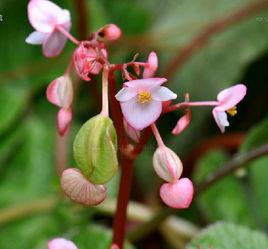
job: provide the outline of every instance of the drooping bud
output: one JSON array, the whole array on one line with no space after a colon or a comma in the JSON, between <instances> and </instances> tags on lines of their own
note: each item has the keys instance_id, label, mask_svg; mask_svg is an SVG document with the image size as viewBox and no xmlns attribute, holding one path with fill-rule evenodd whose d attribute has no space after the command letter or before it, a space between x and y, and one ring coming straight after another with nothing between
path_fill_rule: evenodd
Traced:
<instances>
[{"instance_id":1,"label":"drooping bud","mask_svg":"<svg viewBox=\"0 0 268 249\"><path fill-rule=\"evenodd\" d=\"M153 160L153 165L155 170L159 177L168 182L173 182L180 178L183 168L182 163L178 156L170 149L165 146L159 146L155 152L154 151Z\"/></svg>"},{"instance_id":2,"label":"drooping bud","mask_svg":"<svg viewBox=\"0 0 268 249\"><path fill-rule=\"evenodd\" d=\"M74 157L78 166L89 181L95 184L103 184L109 181L113 177L117 170L118 165L117 156L117 138L115 129L112 120L108 117L100 115L96 115L96 116L88 120L80 129L74 141L73 149L74 153Z\"/></svg>"},{"instance_id":3,"label":"drooping bud","mask_svg":"<svg viewBox=\"0 0 268 249\"><path fill-rule=\"evenodd\" d=\"M99 60L103 55L106 59L107 57L107 53L106 49L103 49L99 51L98 52L97 48L93 47L90 42L86 41L82 41L79 45L75 50L73 54L73 61L75 69L77 73L82 79L86 81L91 81L90 74L94 75L98 75L100 72L103 66L100 62Z\"/></svg>"},{"instance_id":4,"label":"drooping bud","mask_svg":"<svg viewBox=\"0 0 268 249\"><path fill-rule=\"evenodd\" d=\"M178 121L176 125L172 131L173 136L174 135L177 135L184 131L189 125L191 120L191 113L190 109L186 109L185 112L184 116L181 117Z\"/></svg>"},{"instance_id":5,"label":"drooping bud","mask_svg":"<svg viewBox=\"0 0 268 249\"><path fill-rule=\"evenodd\" d=\"M116 25L114 24L107 24L109 25L105 25L103 28L102 27L98 33L100 36L109 41L113 41L119 39L121 37L122 33L121 29Z\"/></svg>"},{"instance_id":6,"label":"drooping bud","mask_svg":"<svg viewBox=\"0 0 268 249\"><path fill-rule=\"evenodd\" d=\"M88 206L92 206L97 205L103 201L106 197L107 193L106 187L103 185L96 185L88 181L83 175L79 169L71 168L64 170L61 177L61 185L64 192L71 200L77 203L82 204Z\"/></svg>"},{"instance_id":7,"label":"drooping bud","mask_svg":"<svg viewBox=\"0 0 268 249\"><path fill-rule=\"evenodd\" d=\"M194 188L192 182L187 178L182 178L173 183L166 183L161 186L160 191L160 196L163 202L170 207L180 209L188 208L190 205L192 201L194 190Z\"/></svg>"},{"instance_id":8,"label":"drooping bud","mask_svg":"<svg viewBox=\"0 0 268 249\"><path fill-rule=\"evenodd\" d=\"M158 60L157 56L155 52L151 52L148 57L147 64L148 65L144 68L143 77L144 78L150 78L154 76L156 71L157 71L158 65Z\"/></svg>"},{"instance_id":9,"label":"drooping bud","mask_svg":"<svg viewBox=\"0 0 268 249\"><path fill-rule=\"evenodd\" d=\"M124 128L129 138L131 138L134 142L138 143L140 138L141 133L140 131L135 129L131 126L129 125L125 119L123 119L123 122Z\"/></svg>"},{"instance_id":10,"label":"drooping bud","mask_svg":"<svg viewBox=\"0 0 268 249\"><path fill-rule=\"evenodd\" d=\"M69 240L67 240L63 238L56 238L54 239L49 241L48 244L48 249L77 249L76 245L71 241Z\"/></svg>"},{"instance_id":11,"label":"drooping bud","mask_svg":"<svg viewBox=\"0 0 268 249\"><path fill-rule=\"evenodd\" d=\"M62 136L64 135L70 126L72 119L72 112L70 108L64 109L66 108L62 108L58 111L57 120L57 125L59 134Z\"/></svg>"}]
</instances>

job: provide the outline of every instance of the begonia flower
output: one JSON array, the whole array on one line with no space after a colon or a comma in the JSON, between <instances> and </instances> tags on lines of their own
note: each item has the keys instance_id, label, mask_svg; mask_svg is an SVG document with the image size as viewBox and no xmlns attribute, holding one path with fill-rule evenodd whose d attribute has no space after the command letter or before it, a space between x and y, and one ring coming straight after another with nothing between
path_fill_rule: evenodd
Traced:
<instances>
[{"instance_id":1,"label":"begonia flower","mask_svg":"<svg viewBox=\"0 0 268 249\"><path fill-rule=\"evenodd\" d=\"M180 209L188 208L190 205L192 201L194 192L194 188L192 182L187 178L181 178L175 182L163 184L160 189L160 196L163 202L170 207Z\"/></svg>"},{"instance_id":2,"label":"begonia flower","mask_svg":"<svg viewBox=\"0 0 268 249\"><path fill-rule=\"evenodd\" d=\"M222 90L217 96L218 105L214 108L213 109L212 113L215 120L217 124L221 131L222 132L224 132L226 126L229 126L229 123L227 119L227 113L228 113L232 116L233 116L237 113L236 109L236 105L243 99L246 94L247 89L245 85L241 84L239 84Z\"/></svg>"},{"instance_id":3,"label":"begonia flower","mask_svg":"<svg viewBox=\"0 0 268 249\"><path fill-rule=\"evenodd\" d=\"M47 88L46 94L49 102L59 107L60 107L60 109L58 113L57 121L58 129L60 135L64 135L70 125L72 119L72 115L71 106L73 98L73 88L71 80L69 76L65 75L64 75L60 77L59 77L51 82Z\"/></svg>"},{"instance_id":4,"label":"begonia flower","mask_svg":"<svg viewBox=\"0 0 268 249\"><path fill-rule=\"evenodd\" d=\"M143 78L150 78L154 76L156 71L157 71L158 65L158 58L155 52L153 50L149 55L147 60L146 65L143 72Z\"/></svg>"},{"instance_id":5,"label":"begonia flower","mask_svg":"<svg viewBox=\"0 0 268 249\"><path fill-rule=\"evenodd\" d=\"M32 33L26 38L26 42L30 44L42 44L43 54L47 57L54 57L60 54L63 49L66 42L67 38L59 29L63 29L69 33L71 26L71 22L70 13L68 10L60 8L59 6L50 1L46 0L30 0L28 7L28 17L31 24L36 30Z\"/></svg>"},{"instance_id":6,"label":"begonia flower","mask_svg":"<svg viewBox=\"0 0 268 249\"><path fill-rule=\"evenodd\" d=\"M142 79L129 81L124 83L124 87L116 94L116 98L120 103L123 115L127 122L134 128L138 130L141 130L147 127L156 121L160 115L162 111L162 101L166 101L172 99L176 99L177 95L167 88L161 86L164 82L168 81L164 78L148 78L146 79Z\"/></svg>"},{"instance_id":7,"label":"begonia flower","mask_svg":"<svg viewBox=\"0 0 268 249\"><path fill-rule=\"evenodd\" d=\"M77 249L77 247L72 241L64 239L65 238L56 238L54 239L49 241L48 244L48 249Z\"/></svg>"}]
</instances>

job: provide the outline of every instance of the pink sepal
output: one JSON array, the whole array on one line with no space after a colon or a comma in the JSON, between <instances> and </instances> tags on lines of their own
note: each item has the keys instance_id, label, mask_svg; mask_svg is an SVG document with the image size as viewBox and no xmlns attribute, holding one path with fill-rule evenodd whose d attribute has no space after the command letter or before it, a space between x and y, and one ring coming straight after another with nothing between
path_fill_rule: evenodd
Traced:
<instances>
[{"instance_id":1,"label":"pink sepal","mask_svg":"<svg viewBox=\"0 0 268 249\"><path fill-rule=\"evenodd\" d=\"M72 112L70 108L66 109L65 108L61 108L58 113L57 120L57 125L59 134L62 136L65 134L70 126L72 119Z\"/></svg>"},{"instance_id":2,"label":"pink sepal","mask_svg":"<svg viewBox=\"0 0 268 249\"><path fill-rule=\"evenodd\" d=\"M168 206L174 208L181 209L188 208L191 204L194 192L194 188L192 182L187 178L182 178L172 183L166 183L161 186L160 191L160 196L163 202Z\"/></svg>"}]
</instances>

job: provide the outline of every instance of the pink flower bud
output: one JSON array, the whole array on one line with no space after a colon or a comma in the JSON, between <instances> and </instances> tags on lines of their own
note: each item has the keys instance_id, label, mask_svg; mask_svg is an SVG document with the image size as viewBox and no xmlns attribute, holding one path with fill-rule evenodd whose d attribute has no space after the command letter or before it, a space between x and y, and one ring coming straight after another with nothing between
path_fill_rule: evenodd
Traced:
<instances>
[{"instance_id":1,"label":"pink flower bud","mask_svg":"<svg viewBox=\"0 0 268 249\"><path fill-rule=\"evenodd\" d=\"M116 244L112 244L110 248L111 249L120 249L118 245Z\"/></svg>"},{"instance_id":2,"label":"pink flower bud","mask_svg":"<svg viewBox=\"0 0 268 249\"><path fill-rule=\"evenodd\" d=\"M180 209L188 208L190 205L192 201L194 190L194 188L192 182L187 178L182 178L173 183L166 183L161 186L160 191L160 196L163 202L170 207Z\"/></svg>"},{"instance_id":3,"label":"pink flower bud","mask_svg":"<svg viewBox=\"0 0 268 249\"><path fill-rule=\"evenodd\" d=\"M61 108L58 113L57 120L57 125L59 134L62 136L65 134L69 127L71 123L72 119L72 112L70 108L64 109L66 108Z\"/></svg>"},{"instance_id":4,"label":"pink flower bud","mask_svg":"<svg viewBox=\"0 0 268 249\"><path fill-rule=\"evenodd\" d=\"M70 168L65 170L64 170L61 177L61 185L64 192L69 198L75 202L88 206L92 206L100 204L106 198L107 192L106 187L103 185L96 185L88 181L83 175L80 170L74 168Z\"/></svg>"},{"instance_id":5,"label":"pink flower bud","mask_svg":"<svg viewBox=\"0 0 268 249\"><path fill-rule=\"evenodd\" d=\"M63 238L56 238L54 239L49 241L48 244L48 249L77 249L76 245L71 241L69 240L67 240Z\"/></svg>"},{"instance_id":6,"label":"pink flower bud","mask_svg":"<svg viewBox=\"0 0 268 249\"><path fill-rule=\"evenodd\" d=\"M165 146L162 146L158 147L153 156L153 165L155 170L159 177L168 182L173 182L180 178L183 168L182 163L178 156L170 149Z\"/></svg>"},{"instance_id":7,"label":"pink flower bud","mask_svg":"<svg viewBox=\"0 0 268 249\"><path fill-rule=\"evenodd\" d=\"M140 131L135 129L130 125L129 125L125 119L123 119L123 122L124 128L129 138L131 138L134 142L138 143L140 138L141 133Z\"/></svg>"},{"instance_id":8,"label":"pink flower bud","mask_svg":"<svg viewBox=\"0 0 268 249\"><path fill-rule=\"evenodd\" d=\"M73 61L75 69L77 73L82 79L86 81L90 81L91 79L89 76L90 74L97 75L99 74L103 66L99 61L101 57L107 58L107 53L106 49L103 49L99 50L91 45L91 43L87 41L82 41L79 45L75 50L73 54Z\"/></svg>"},{"instance_id":9,"label":"pink flower bud","mask_svg":"<svg viewBox=\"0 0 268 249\"><path fill-rule=\"evenodd\" d=\"M185 110L185 115L181 117L178 121L176 125L172 131L173 136L174 135L178 135L179 134L187 128L190 123L191 119L191 111L188 109Z\"/></svg>"},{"instance_id":10,"label":"pink flower bud","mask_svg":"<svg viewBox=\"0 0 268 249\"><path fill-rule=\"evenodd\" d=\"M151 52L148 57L147 64L148 65L144 68L143 77L144 78L150 78L154 76L156 71L158 67L158 60L157 56L155 52Z\"/></svg>"},{"instance_id":11,"label":"pink flower bud","mask_svg":"<svg viewBox=\"0 0 268 249\"><path fill-rule=\"evenodd\" d=\"M101 36L105 39L109 41L113 41L119 39L121 37L122 33L121 29L116 25L114 24L110 24L106 25L98 32L100 36Z\"/></svg>"}]
</instances>

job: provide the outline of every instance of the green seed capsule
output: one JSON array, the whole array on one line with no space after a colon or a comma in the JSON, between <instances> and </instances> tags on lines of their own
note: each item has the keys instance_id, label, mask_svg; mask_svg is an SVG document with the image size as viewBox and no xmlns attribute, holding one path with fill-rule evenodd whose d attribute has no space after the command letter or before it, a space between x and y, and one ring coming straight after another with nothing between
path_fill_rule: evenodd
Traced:
<instances>
[{"instance_id":1,"label":"green seed capsule","mask_svg":"<svg viewBox=\"0 0 268 249\"><path fill-rule=\"evenodd\" d=\"M74 157L76 161L78 168L83 172L84 176L88 178L92 183L99 184L103 184L109 181L113 177L116 172L118 167L117 154L117 139L116 132L112 120L108 117L97 115L86 122L81 128L75 138L73 147Z\"/></svg>"}]
</instances>

